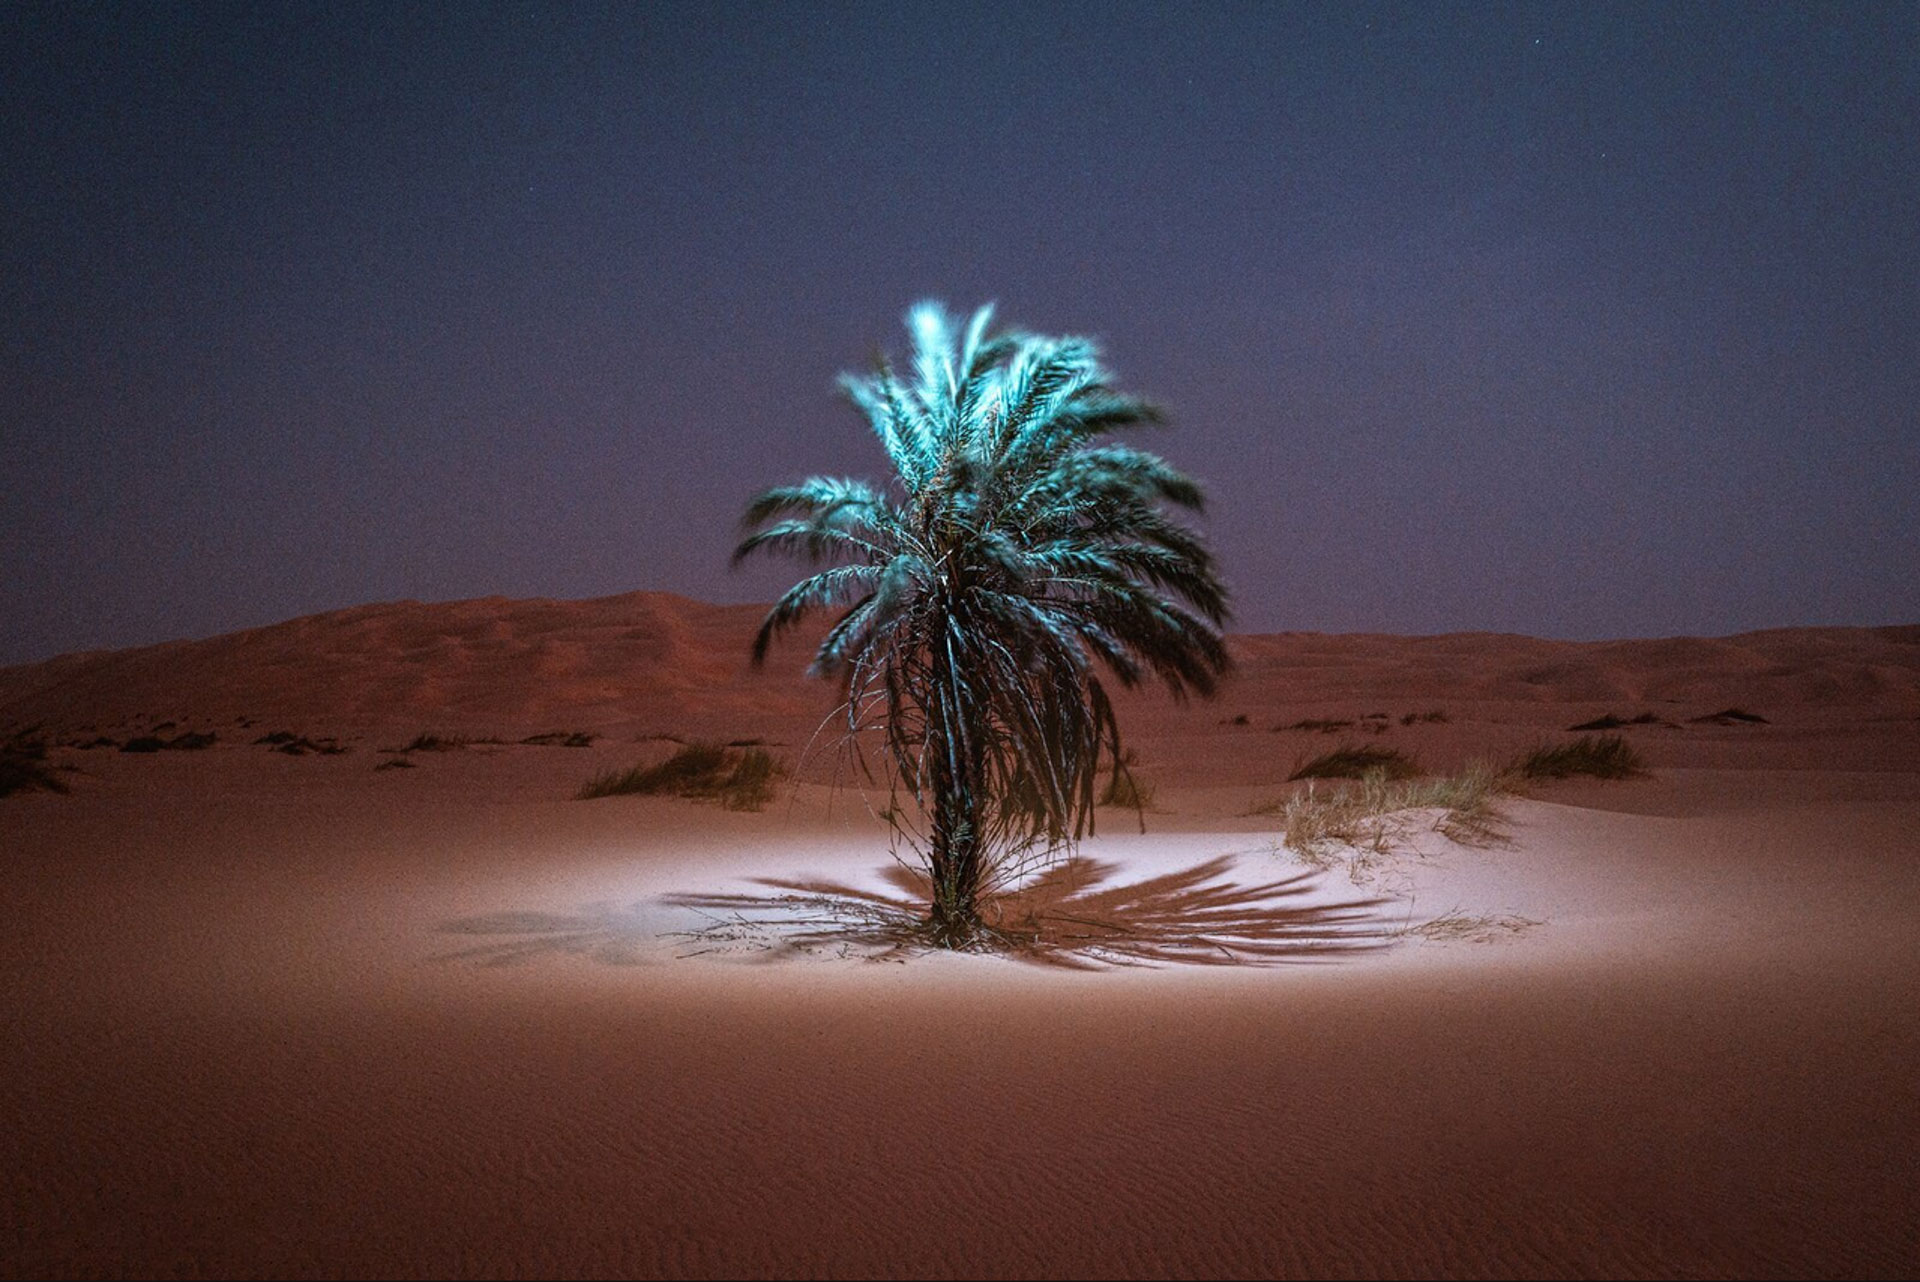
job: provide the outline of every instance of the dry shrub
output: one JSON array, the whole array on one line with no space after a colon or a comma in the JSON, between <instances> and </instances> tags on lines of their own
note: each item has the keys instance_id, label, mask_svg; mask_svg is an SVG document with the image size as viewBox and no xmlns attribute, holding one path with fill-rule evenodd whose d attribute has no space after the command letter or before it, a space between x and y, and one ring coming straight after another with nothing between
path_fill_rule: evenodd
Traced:
<instances>
[{"instance_id":1,"label":"dry shrub","mask_svg":"<svg viewBox=\"0 0 1920 1282\"><path fill-rule=\"evenodd\" d=\"M1583 735L1572 743L1540 746L1520 758L1512 768L1515 773L1527 779L1563 779L1576 776L1588 776L1601 779L1624 779L1643 776L1646 772L1641 755L1619 735Z\"/></svg>"},{"instance_id":2,"label":"dry shrub","mask_svg":"<svg viewBox=\"0 0 1920 1282\"><path fill-rule=\"evenodd\" d=\"M1376 772L1389 779L1400 780L1413 778L1420 773L1418 762L1398 749L1376 745L1346 744L1330 752L1322 754L1296 769L1289 777L1289 781L1305 779L1364 779L1368 774Z\"/></svg>"},{"instance_id":3,"label":"dry shrub","mask_svg":"<svg viewBox=\"0 0 1920 1282\"><path fill-rule=\"evenodd\" d=\"M1322 792L1312 781L1306 791L1255 809L1255 813L1277 814L1283 819L1284 845L1309 866L1324 869L1343 863L1355 881L1361 881L1417 829L1419 822L1412 811L1440 810L1430 827L1462 845L1488 844L1500 839L1502 817L1496 803L1510 779L1486 763L1474 762L1457 775L1396 780L1380 769L1370 770L1354 786L1342 784Z\"/></svg>"},{"instance_id":4,"label":"dry shrub","mask_svg":"<svg viewBox=\"0 0 1920 1282\"><path fill-rule=\"evenodd\" d=\"M775 780L784 772L772 756L759 748L736 750L709 743L691 743L656 765L607 772L590 779L575 796L582 800L621 795L670 795L703 800L718 800L726 809L758 811L773 798Z\"/></svg>"}]
</instances>

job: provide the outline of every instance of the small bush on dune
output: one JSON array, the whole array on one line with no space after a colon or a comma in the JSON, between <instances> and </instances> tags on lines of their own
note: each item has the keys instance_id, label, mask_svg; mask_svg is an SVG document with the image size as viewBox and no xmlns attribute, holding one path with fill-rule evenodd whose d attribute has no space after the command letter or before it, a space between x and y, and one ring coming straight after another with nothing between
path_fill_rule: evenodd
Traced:
<instances>
[{"instance_id":1,"label":"small bush on dune","mask_svg":"<svg viewBox=\"0 0 1920 1282\"><path fill-rule=\"evenodd\" d=\"M1397 749L1375 745L1346 744L1330 752L1322 754L1296 769L1289 777L1289 781L1305 779L1361 779L1371 772L1380 772L1383 777L1396 780L1412 778L1420 773L1417 763L1410 757Z\"/></svg>"},{"instance_id":2,"label":"small bush on dune","mask_svg":"<svg viewBox=\"0 0 1920 1282\"><path fill-rule=\"evenodd\" d=\"M1588 776L1601 779L1627 779L1645 774L1644 762L1639 753L1619 735L1584 735L1571 743L1538 747L1518 760L1513 767L1515 773L1527 779L1561 779L1578 776Z\"/></svg>"},{"instance_id":3,"label":"small bush on dune","mask_svg":"<svg viewBox=\"0 0 1920 1282\"><path fill-rule=\"evenodd\" d=\"M783 772L771 755L755 747L740 752L714 744L696 743L686 745L657 765L606 772L593 778L575 795L581 800L623 795L669 795L697 799L718 799L727 810L759 810L772 799L775 779Z\"/></svg>"}]
</instances>

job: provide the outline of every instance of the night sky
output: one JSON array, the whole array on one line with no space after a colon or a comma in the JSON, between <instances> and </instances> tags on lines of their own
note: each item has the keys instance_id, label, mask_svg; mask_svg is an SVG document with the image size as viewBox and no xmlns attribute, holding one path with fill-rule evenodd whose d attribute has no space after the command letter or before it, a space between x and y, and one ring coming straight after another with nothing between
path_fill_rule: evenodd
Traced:
<instances>
[{"instance_id":1,"label":"night sky","mask_svg":"<svg viewBox=\"0 0 1920 1282\"><path fill-rule=\"evenodd\" d=\"M564 5L8 5L0 9L0 540L0 663L224 631L367 601L671 590L715 601L765 600L794 575L776 562L729 574L738 513L754 490L816 472L882 476L880 448L834 390L835 374L904 344L903 309L926 296L1049 332L1094 334L1124 386L1166 405L1173 425L1146 441L1209 486L1209 528L1245 630L1508 631L1582 639L1920 619L1920 3L1826 5Z\"/></svg>"}]
</instances>

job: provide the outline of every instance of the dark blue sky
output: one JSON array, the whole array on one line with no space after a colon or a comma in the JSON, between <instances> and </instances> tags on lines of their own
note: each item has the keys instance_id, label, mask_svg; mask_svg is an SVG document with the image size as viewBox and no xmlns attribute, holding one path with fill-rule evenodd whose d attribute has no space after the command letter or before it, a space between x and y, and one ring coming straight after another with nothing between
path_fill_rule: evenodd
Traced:
<instances>
[{"instance_id":1,"label":"dark blue sky","mask_svg":"<svg viewBox=\"0 0 1920 1282\"><path fill-rule=\"evenodd\" d=\"M0 9L0 538L0 662L218 632L368 600L672 590L719 601L767 599L781 569L725 570L739 509L754 490L816 471L879 475L880 451L832 390L835 373L902 344L901 311L928 295L1044 330L1098 335L1124 386L1165 403L1175 424L1151 443L1210 486L1210 528L1247 630L1508 630L1575 639L1920 619L1920 5L1829 5L446 5L10 5Z\"/></svg>"}]
</instances>

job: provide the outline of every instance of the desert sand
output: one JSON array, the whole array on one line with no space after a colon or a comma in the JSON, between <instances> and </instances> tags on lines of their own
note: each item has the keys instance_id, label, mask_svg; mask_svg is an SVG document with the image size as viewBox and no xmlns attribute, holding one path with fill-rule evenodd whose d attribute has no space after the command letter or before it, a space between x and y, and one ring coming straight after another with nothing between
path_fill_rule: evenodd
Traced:
<instances>
[{"instance_id":1,"label":"desert sand","mask_svg":"<svg viewBox=\"0 0 1920 1282\"><path fill-rule=\"evenodd\" d=\"M0 798L5 1039L0 1039L0 1272L8 1276L1912 1276L1920 1251L1920 628L1777 630L1725 638L1566 643L1503 635L1234 637L1240 670L1213 702L1129 698L1122 714L1154 798L1146 815L1110 809L1040 910L1093 923L1083 944L1012 956L901 954L861 924L910 903L868 795L835 751L828 689L800 678L805 646L783 646L763 674L744 662L757 610L634 593L600 600L378 604L226 636L0 669L0 738L31 728L69 791ZM1394 745L1436 771L1574 737L1565 728L1610 713L1652 770L1641 780L1540 783L1506 802L1503 841L1463 847L1430 832L1366 871L1303 866L1259 808L1303 758L1348 740ZM759 740L795 771L760 813L663 796L573 800L585 779L700 739ZM802 948L789 897L834 889L850 910ZM200 751L117 752L131 737L214 734ZM274 732L349 750L292 754L255 741ZM549 730L594 734L588 748L521 743ZM446 751L393 752L426 733L469 741Z\"/></svg>"}]
</instances>

